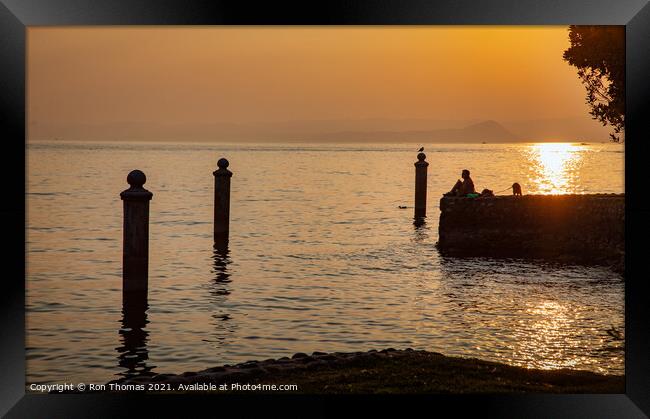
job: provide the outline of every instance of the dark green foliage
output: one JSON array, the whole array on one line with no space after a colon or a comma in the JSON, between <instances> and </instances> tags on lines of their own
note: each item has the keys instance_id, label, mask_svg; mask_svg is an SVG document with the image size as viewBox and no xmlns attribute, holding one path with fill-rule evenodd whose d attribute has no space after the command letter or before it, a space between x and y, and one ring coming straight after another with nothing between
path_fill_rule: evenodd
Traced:
<instances>
[{"instance_id":1,"label":"dark green foliage","mask_svg":"<svg viewBox=\"0 0 650 419\"><path fill-rule=\"evenodd\" d=\"M610 136L613 141L619 142L625 127L625 26L593 26L571 25L569 29L569 38L571 46L563 54L564 60L578 69L578 75L587 90L586 100L591 109L590 114L604 125L611 125L614 131Z\"/></svg>"}]
</instances>

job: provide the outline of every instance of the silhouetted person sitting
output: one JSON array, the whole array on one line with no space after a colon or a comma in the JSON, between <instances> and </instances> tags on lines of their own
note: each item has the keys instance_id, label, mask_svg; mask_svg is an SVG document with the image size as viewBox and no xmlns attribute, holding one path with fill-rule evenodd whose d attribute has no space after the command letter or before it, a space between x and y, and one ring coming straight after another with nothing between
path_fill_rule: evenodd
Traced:
<instances>
[{"instance_id":1,"label":"silhouetted person sitting","mask_svg":"<svg viewBox=\"0 0 650 419\"><path fill-rule=\"evenodd\" d=\"M471 193L476 193L475 191L474 184L470 176L469 170L465 169L461 172L462 181L459 179L450 191L443 196L454 196L463 197Z\"/></svg>"}]
</instances>

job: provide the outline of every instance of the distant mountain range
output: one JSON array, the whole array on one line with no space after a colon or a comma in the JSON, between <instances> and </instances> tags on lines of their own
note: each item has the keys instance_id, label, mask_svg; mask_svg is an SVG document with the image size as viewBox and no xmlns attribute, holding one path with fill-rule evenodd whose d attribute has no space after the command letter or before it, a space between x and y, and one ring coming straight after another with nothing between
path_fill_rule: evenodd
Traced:
<instances>
[{"instance_id":1,"label":"distant mountain range","mask_svg":"<svg viewBox=\"0 0 650 419\"><path fill-rule=\"evenodd\" d=\"M526 121L507 121L503 123L492 120L441 120L419 119L386 119L382 118L366 119L318 120L241 123L183 123L127 122L96 124L72 123L49 123L29 122L28 139L35 140L112 141L186 141L229 142L247 141L254 142L392 142L512 142L535 141L607 141L609 129L587 118L572 117Z\"/></svg>"},{"instance_id":2,"label":"distant mountain range","mask_svg":"<svg viewBox=\"0 0 650 419\"><path fill-rule=\"evenodd\" d=\"M344 131L320 134L310 137L309 140L322 141L349 142L363 141L386 142L513 142L520 141L520 138L495 121L489 120L473 124L460 128L455 128L424 130L386 131Z\"/></svg>"}]
</instances>

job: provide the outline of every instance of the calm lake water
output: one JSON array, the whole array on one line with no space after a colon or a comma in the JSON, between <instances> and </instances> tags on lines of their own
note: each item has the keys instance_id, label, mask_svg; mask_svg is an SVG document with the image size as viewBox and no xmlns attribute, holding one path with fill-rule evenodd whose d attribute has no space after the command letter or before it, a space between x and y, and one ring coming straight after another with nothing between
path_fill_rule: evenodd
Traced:
<instances>
[{"instance_id":1,"label":"calm lake water","mask_svg":"<svg viewBox=\"0 0 650 419\"><path fill-rule=\"evenodd\" d=\"M316 351L357 351L392 347L421 349L547 369L568 367L618 375L624 373L624 283L622 277L607 268L557 265L517 260L441 258L436 250L439 197L453 185L463 168L470 169L477 189L502 190L518 180L525 193L624 192L623 146L612 144L429 145L428 222L418 230L412 225L414 164L419 145L287 145L32 143L27 146L27 383L101 382L146 371L180 373L214 366ZM121 307L122 190L127 189L126 174L135 167L146 172L146 188L152 191L150 235L149 308L144 318L123 322ZM220 156L228 157L232 171L231 236L228 252L212 251L213 171Z\"/></svg>"}]
</instances>

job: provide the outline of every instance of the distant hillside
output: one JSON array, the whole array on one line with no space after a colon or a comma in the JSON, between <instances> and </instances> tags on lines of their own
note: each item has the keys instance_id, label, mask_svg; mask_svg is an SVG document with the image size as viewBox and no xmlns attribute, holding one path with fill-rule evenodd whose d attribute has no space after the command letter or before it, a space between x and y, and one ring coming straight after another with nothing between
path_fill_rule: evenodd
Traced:
<instances>
[{"instance_id":1,"label":"distant hillside","mask_svg":"<svg viewBox=\"0 0 650 419\"><path fill-rule=\"evenodd\" d=\"M370 133L379 131L392 132L417 131L427 131L441 129L455 129L464 127L480 120L454 120L365 118L361 119L297 120L267 122L232 123L228 122L194 123L162 123L125 121L102 124L92 124L80 122L54 123L31 121L29 125L29 139L44 140L56 138L62 138L66 140L113 141L182 140L205 141L309 141L315 138L330 136L343 136L347 133L355 133L350 141L354 141L363 133Z\"/></svg>"},{"instance_id":2,"label":"distant hillside","mask_svg":"<svg viewBox=\"0 0 650 419\"><path fill-rule=\"evenodd\" d=\"M530 141L596 141L607 140L609 129L588 118L569 117L524 121L465 120L401 119L372 118L238 123L219 122L207 123L161 123L124 121L119 123L93 124L79 122L61 123L51 123L31 121L28 127L28 139L33 140L50 140L55 138L77 141L197 141L220 142L246 141L259 142L413 142L507 142Z\"/></svg>"},{"instance_id":3,"label":"distant hillside","mask_svg":"<svg viewBox=\"0 0 650 419\"><path fill-rule=\"evenodd\" d=\"M366 141L383 142L493 142L515 142L521 139L497 122L492 120L476 123L460 128L425 130L381 131L343 131L319 134L306 139L310 141L325 141L348 142Z\"/></svg>"},{"instance_id":4,"label":"distant hillside","mask_svg":"<svg viewBox=\"0 0 650 419\"><path fill-rule=\"evenodd\" d=\"M531 120L524 120L502 121L503 124L526 141L568 141L572 142L577 141L608 141L611 130L610 126L604 126L600 123L590 118L575 116L576 117L550 118Z\"/></svg>"}]
</instances>

